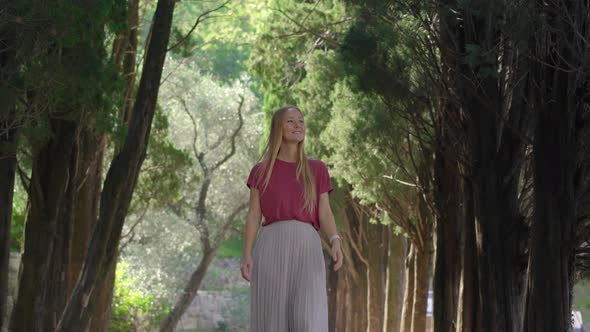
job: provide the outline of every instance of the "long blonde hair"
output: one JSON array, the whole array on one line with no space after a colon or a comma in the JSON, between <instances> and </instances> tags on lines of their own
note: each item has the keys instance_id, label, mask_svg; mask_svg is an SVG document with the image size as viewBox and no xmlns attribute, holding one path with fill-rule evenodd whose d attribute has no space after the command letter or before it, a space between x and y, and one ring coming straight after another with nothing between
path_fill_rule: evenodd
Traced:
<instances>
[{"instance_id":1,"label":"long blonde hair","mask_svg":"<svg viewBox=\"0 0 590 332\"><path fill-rule=\"evenodd\" d=\"M278 109L273 113L269 136L261 157L262 163L259 174L265 174L263 187L263 191L266 189L270 181L271 175L281 146L283 134L283 120L286 112L290 110L296 110L302 114L301 110L296 107L291 105L287 105ZM304 191L303 195L304 205L304 210L312 214L317 207L317 196L314 179L309 162L304 150L304 144L305 138L298 143L297 154L297 167L296 174L298 181L303 182ZM258 183L262 180L262 176L258 176Z\"/></svg>"}]
</instances>

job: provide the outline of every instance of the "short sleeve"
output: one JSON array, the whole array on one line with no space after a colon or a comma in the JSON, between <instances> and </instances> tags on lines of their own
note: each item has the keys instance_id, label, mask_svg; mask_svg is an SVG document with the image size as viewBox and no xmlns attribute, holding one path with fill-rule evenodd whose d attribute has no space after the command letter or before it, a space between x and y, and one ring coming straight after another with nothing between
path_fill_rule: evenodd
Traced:
<instances>
[{"instance_id":1,"label":"short sleeve","mask_svg":"<svg viewBox=\"0 0 590 332\"><path fill-rule=\"evenodd\" d=\"M251 170L246 184L248 187L249 188L257 188L256 184L258 183L258 177L260 168L260 164L256 164Z\"/></svg>"},{"instance_id":2,"label":"short sleeve","mask_svg":"<svg viewBox=\"0 0 590 332\"><path fill-rule=\"evenodd\" d=\"M323 162L320 162L319 173L318 185L319 189L319 194L326 193L324 192L330 193L333 189L330 178L329 172L326 166Z\"/></svg>"}]
</instances>

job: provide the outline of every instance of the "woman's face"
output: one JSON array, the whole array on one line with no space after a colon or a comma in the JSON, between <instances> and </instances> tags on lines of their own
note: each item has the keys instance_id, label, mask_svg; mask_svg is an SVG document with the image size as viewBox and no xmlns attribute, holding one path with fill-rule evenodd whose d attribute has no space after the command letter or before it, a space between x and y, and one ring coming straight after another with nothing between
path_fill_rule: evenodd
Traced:
<instances>
[{"instance_id":1,"label":"woman's face","mask_svg":"<svg viewBox=\"0 0 590 332\"><path fill-rule=\"evenodd\" d=\"M304 121L303 116L298 110L294 109L289 109L284 113L283 118L282 128L283 134L283 141L300 143L304 139L305 135L305 125Z\"/></svg>"}]
</instances>

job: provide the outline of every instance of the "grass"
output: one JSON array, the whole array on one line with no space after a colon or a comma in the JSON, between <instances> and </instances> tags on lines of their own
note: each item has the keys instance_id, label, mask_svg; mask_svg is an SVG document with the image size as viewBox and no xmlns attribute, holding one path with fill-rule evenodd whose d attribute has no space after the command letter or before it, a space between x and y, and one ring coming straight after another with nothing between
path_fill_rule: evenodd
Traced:
<instances>
[{"instance_id":1,"label":"grass","mask_svg":"<svg viewBox=\"0 0 590 332\"><path fill-rule=\"evenodd\" d=\"M583 279L578 281L574 287L573 305L572 309L581 311L584 328L586 331L590 330L590 279Z\"/></svg>"}]
</instances>

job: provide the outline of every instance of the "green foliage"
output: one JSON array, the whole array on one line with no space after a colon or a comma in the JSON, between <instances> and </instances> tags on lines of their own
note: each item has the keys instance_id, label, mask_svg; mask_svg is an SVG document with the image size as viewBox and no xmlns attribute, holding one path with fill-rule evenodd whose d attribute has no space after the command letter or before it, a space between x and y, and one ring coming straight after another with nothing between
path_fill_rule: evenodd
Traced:
<instances>
[{"instance_id":1,"label":"green foliage","mask_svg":"<svg viewBox=\"0 0 590 332\"><path fill-rule=\"evenodd\" d=\"M217 258L241 258L242 256L243 246L244 244L242 235L238 236L235 235L230 237L223 241L220 247L217 252Z\"/></svg>"},{"instance_id":2,"label":"green foliage","mask_svg":"<svg viewBox=\"0 0 590 332\"><path fill-rule=\"evenodd\" d=\"M399 169L403 166L396 161L398 155L403 155L402 144L392 144L392 142L403 142L403 131L395 127L395 117L381 101L373 96L360 93L355 93L345 84L337 84L333 97L334 102L333 117L328 127L322 135L322 139L332 152L328 161L334 166L333 174L349 183L353 184L353 194L361 199L362 203L369 204L381 203L386 194L399 196L400 185L395 183L397 178L408 182L407 176Z\"/></svg>"},{"instance_id":3,"label":"green foliage","mask_svg":"<svg viewBox=\"0 0 590 332\"><path fill-rule=\"evenodd\" d=\"M129 213L132 214L141 212L151 208L159 209L174 203L180 199L182 186L183 187L185 174L189 172L192 165L192 161L189 155L184 151L176 147L169 137L169 124L167 115L158 107L154 117L148 146L147 157L142 166L142 170L138 179Z\"/></svg>"},{"instance_id":4,"label":"green foliage","mask_svg":"<svg viewBox=\"0 0 590 332\"><path fill-rule=\"evenodd\" d=\"M200 261L200 232L194 221L194 208L197 201L203 174L196 156L202 151L205 164L212 165L228 153L231 148L229 137L232 130L239 124L237 111L241 95L244 99L242 110L244 124L237 138L235 155L214 173L207 197L207 225L212 239L219 233L220 227L230 213L247 200L248 194L245 180L255 160L257 144L261 133L261 115L257 108L258 101L247 85L247 81L222 84L211 75L202 73L194 63L170 56L166 61L163 75L165 79L160 89L158 100L163 115L162 126L168 129L160 134L191 160L189 165L180 171L174 169L176 157L165 155L157 156L148 149L148 159L154 158L153 162L146 160L142 172L152 172L151 168L161 164L170 165L169 172L175 172L180 182L178 196L172 195L168 204L158 205L153 202L149 209L136 208L134 214L128 218L133 220L145 212L144 220L133 230L134 238L121 252L121 259L132 267L128 273L138 280L138 289L149 291L156 303L174 303ZM149 185L142 196L159 195L165 196L169 186L158 187L159 176L170 176L163 171L144 183ZM234 238L224 242L219 254L225 257L241 257L241 239ZM215 289L224 288L217 279L227 277L218 269L213 269L212 276L203 281L202 288ZM158 129L160 120L155 119L153 136L159 139ZM235 219L236 225L243 224L243 215ZM129 232L132 221L125 225L123 233Z\"/></svg>"},{"instance_id":5,"label":"green foliage","mask_svg":"<svg viewBox=\"0 0 590 332\"><path fill-rule=\"evenodd\" d=\"M10 237L10 250L16 252L21 252L23 248L24 233L27 210L29 202L28 194L23 185L21 177L17 169L14 187L12 207L11 232ZM30 152L27 145L21 139L17 152L18 167L23 171L25 177L30 177L32 164L30 156Z\"/></svg>"},{"instance_id":6,"label":"green foliage","mask_svg":"<svg viewBox=\"0 0 590 332\"><path fill-rule=\"evenodd\" d=\"M312 2L275 0L269 5L276 9L267 18L255 49L250 60L252 71L260 77L265 98L263 108L266 115L279 106L293 103L301 107L306 116L306 148L309 153L326 161L331 166L332 174L343 188L350 183L354 193L363 203L378 207L375 217L381 222L390 223L397 216L387 215L383 209L392 203L387 198L395 197L406 205L415 205L416 189L412 186L416 177L415 165L429 155L431 119L428 112L433 94L429 73L423 69L424 62L432 62L430 69L436 69L436 54L429 53L423 44L426 34L419 21L408 11L411 6L404 2L362 1L344 1Z\"/></svg>"},{"instance_id":7,"label":"green foliage","mask_svg":"<svg viewBox=\"0 0 590 332\"><path fill-rule=\"evenodd\" d=\"M98 2L46 1L27 0L11 3L15 14L26 29L15 29L19 57L24 61L12 83L16 88L11 92L22 95L16 98L18 114L23 126L22 132L32 146L37 147L43 144L52 134L50 119L58 118L82 123L105 131L114 127L107 120L122 104L121 78L116 67L107 56L106 45L109 38L108 33L116 33L124 27L125 15L124 2L111 0Z\"/></svg>"},{"instance_id":8,"label":"green foliage","mask_svg":"<svg viewBox=\"0 0 590 332\"><path fill-rule=\"evenodd\" d=\"M308 154L317 158L323 158L329 154L325 144L320 138L321 133L325 130L332 116L331 112L333 107L332 93L336 84L346 76L345 69L336 52L330 50L325 52L314 52L310 57L306 65L307 74L305 79L298 83L294 88L293 92L298 104L304 111L307 125L306 144Z\"/></svg>"},{"instance_id":9,"label":"green foliage","mask_svg":"<svg viewBox=\"0 0 590 332\"><path fill-rule=\"evenodd\" d=\"M166 314L169 308L164 306L158 306L153 300L152 296L137 290L136 286L137 280L128 275L128 265L123 262L117 264L115 285L113 294L112 311L111 319L109 323L109 331L116 332L124 332L151 327L156 327Z\"/></svg>"},{"instance_id":10,"label":"green foliage","mask_svg":"<svg viewBox=\"0 0 590 332\"><path fill-rule=\"evenodd\" d=\"M175 17L175 25L170 44L174 45L182 39L187 40L173 51L178 55L187 58L195 63L202 74L210 74L224 84L230 84L234 81L240 79L247 70L246 62L250 55L257 27L258 18L266 15L267 10L262 0L250 1L231 1L221 8L201 18L198 26L192 33L189 38L184 38L193 27L198 17L204 13L219 7L225 3L225 1L216 0L204 2L180 2L177 6Z\"/></svg>"},{"instance_id":11,"label":"green foliage","mask_svg":"<svg viewBox=\"0 0 590 332\"><path fill-rule=\"evenodd\" d=\"M371 7L355 6L357 17L346 34L339 52L352 86L356 90L375 93L386 100L389 105L392 101L397 104L404 103L408 109L416 106L407 104L429 98L433 84L428 80L431 73L419 71L424 67L435 69L438 60L423 43L428 37L421 25L412 15L404 15L403 8L398 8L392 5L394 9L389 9L386 13L376 12ZM427 62L430 66L420 66Z\"/></svg>"},{"instance_id":12,"label":"green foliage","mask_svg":"<svg viewBox=\"0 0 590 332\"><path fill-rule=\"evenodd\" d=\"M287 104L294 104L296 101L292 94L291 88L306 77L306 63L314 53L336 48L338 44L338 35L346 26L344 15L344 7L340 1L326 1L318 2L274 0L269 2L269 6L273 10L264 20L254 48L249 61L249 67L254 74L261 79L261 88L265 95L263 110L265 114L270 113L279 106Z\"/></svg>"},{"instance_id":13,"label":"green foliage","mask_svg":"<svg viewBox=\"0 0 590 332\"><path fill-rule=\"evenodd\" d=\"M15 183L15 187L13 199L12 212L11 230L10 239L10 251L20 252L23 247L23 239L25 225L26 213L26 207L28 202L28 198L26 193L21 187L18 183Z\"/></svg>"}]
</instances>

